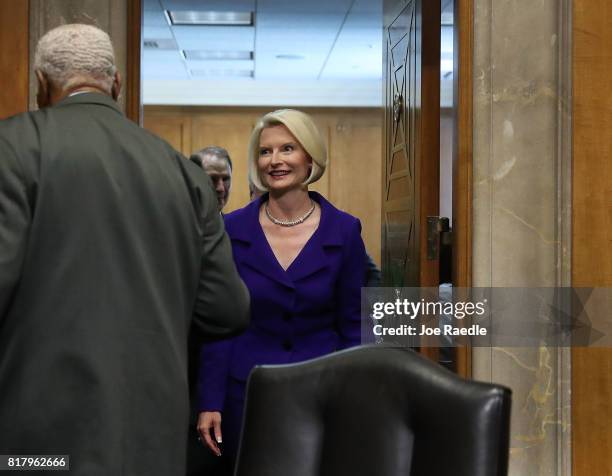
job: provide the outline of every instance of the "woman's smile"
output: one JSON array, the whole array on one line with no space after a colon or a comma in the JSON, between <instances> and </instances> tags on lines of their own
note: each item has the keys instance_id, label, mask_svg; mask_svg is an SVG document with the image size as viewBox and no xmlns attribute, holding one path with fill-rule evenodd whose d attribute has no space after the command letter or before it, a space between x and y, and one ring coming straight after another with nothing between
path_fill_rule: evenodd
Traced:
<instances>
[{"instance_id":1,"label":"woman's smile","mask_svg":"<svg viewBox=\"0 0 612 476\"><path fill-rule=\"evenodd\" d=\"M263 129L260 137L258 167L261 179L270 189L279 191L300 188L310 175L312 160L297 140L283 124Z\"/></svg>"}]
</instances>

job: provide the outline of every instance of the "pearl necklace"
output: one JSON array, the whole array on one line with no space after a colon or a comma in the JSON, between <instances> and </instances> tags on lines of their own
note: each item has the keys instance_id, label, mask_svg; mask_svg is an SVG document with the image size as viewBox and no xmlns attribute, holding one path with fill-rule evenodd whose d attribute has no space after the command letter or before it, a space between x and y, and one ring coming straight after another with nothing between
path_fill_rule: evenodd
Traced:
<instances>
[{"instance_id":1,"label":"pearl necklace","mask_svg":"<svg viewBox=\"0 0 612 476\"><path fill-rule=\"evenodd\" d=\"M315 203L311 198L311 208L303 215L293 220L281 220L276 218L271 215L269 208L268 203L265 204L265 211L266 215L270 221L277 225L287 227L292 227L302 223L306 220L311 216L315 209Z\"/></svg>"}]
</instances>

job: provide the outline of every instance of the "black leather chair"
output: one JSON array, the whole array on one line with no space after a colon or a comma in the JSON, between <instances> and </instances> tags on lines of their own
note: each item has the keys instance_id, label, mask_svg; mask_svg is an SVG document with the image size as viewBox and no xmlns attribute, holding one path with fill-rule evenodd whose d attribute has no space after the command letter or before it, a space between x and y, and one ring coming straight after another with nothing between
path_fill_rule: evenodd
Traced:
<instances>
[{"instance_id":1,"label":"black leather chair","mask_svg":"<svg viewBox=\"0 0 612 476\"><path fill-rule=\"evenodd\" d=\"M240 476L498 476L507 474L509 447L510 390L501 386L464 380L410 350L377 346L363 346L294 365L256 367L250 375L242 437L235 475Z\"/></svg>"}]
</instances>

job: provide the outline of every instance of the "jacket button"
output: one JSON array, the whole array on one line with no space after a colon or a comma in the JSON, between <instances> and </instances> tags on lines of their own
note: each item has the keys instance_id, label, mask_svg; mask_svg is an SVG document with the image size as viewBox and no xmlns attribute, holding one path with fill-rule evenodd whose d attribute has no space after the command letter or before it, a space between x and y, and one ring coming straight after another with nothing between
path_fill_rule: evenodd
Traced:
<instances>
[{"instance_id":1,"label":"jacket button","mask_svg":"<svg viewBox=\"0 0 612 476\"><path fill-rule=\"evenodd\" d=\"M292 318L292 314L288 312L287 312L283 314L283 320L286 321L290 321Z\"/></svg>"},{"instance_id":2,"label":"jacket button","mask_svg":"<svg viewBox=\"0 0 612 476\"><path fill-rule=\"evenodd\" d=\"M289 340L285 340L282 345L283 345L284 350L289 351L291 351L293 348L293 343Z\"/></svg>"}]
</instances>

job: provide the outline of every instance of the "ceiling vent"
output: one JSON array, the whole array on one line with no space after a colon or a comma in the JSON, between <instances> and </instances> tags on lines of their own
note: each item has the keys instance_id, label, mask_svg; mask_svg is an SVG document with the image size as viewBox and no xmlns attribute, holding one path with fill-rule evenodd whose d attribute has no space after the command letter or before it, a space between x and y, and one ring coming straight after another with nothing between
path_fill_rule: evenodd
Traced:
<instances>
[{"instance_id":1,"label":"ceiling vent","mask_svg":"<svg viewBox=\"0 0 612 476\"><path fill-rule=\"evenodd\" d=\"M167 13L172 25L195 25L218 26L252 26L254 17L253 12L227 12L205 11L168 11Z\"/></svg>"},{"instance_id":2,"label":"ceiling vent","mask_svg":"<svg viewBox=\"0 0 612 476\"><path fill-rule=\"evenodd\" d=\"M144 49L165 50L173 50L178 49L177 42L173 39L143 39L143 45Z\"/></svg>"}]
</instances>

